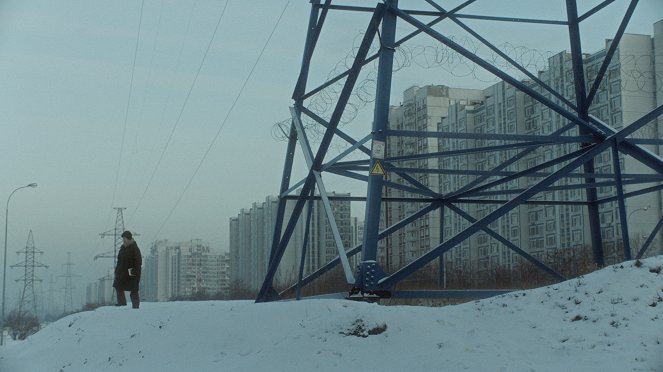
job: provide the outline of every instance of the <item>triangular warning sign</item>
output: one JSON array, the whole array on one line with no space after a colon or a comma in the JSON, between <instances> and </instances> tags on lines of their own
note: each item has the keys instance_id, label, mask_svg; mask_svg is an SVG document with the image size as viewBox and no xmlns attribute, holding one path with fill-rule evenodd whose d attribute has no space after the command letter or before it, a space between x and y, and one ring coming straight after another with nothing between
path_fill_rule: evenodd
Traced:
<instances>
[{"instance_id":1,"label":"triangular warning sign","mask_svg":"<svg viewBox=\"0 0 663 372\"><path fill-rule=\"evenodd\" d=\"M375 163L370 172L370 175L374 175L385 176L386 174L384 167L382 165L379 160L376 160Z\"/></svg>"}]
</instances>

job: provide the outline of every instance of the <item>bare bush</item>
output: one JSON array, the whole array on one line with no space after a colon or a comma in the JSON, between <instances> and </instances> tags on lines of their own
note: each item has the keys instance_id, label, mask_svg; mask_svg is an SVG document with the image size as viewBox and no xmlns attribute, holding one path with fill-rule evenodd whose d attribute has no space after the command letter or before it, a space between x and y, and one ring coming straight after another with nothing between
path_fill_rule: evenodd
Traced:
<instances>
[{"instance_id":1,"label":"bare bush","mask_svg":"<svg viewBox=\"0 0 663 372\"><path fill-rule=\"evenodd\" d=\"M38 331L40 327L39 319L35 316L29 313L13 311L8 314L5 320L5 327L9 329L10 336L15 340L23 340Z\"/></svg>"}]
</instances>

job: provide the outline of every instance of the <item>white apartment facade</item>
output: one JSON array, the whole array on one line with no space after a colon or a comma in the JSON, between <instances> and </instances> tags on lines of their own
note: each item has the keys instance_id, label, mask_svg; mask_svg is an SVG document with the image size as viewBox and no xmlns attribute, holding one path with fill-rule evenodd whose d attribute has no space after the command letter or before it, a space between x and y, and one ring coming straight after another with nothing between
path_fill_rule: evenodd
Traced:
<instances>
[{"instance_id":1,"label":"white apartment facade","mask_svg":"<svg viewBox=\"0 0 663 372\"><path fill-rule=\"evenodd\" d=\"M229 257L228 253L217 252L211 249L209 244L197 239L183 242L170 242L166 240L161 240L154 243L150 250L150 254L144 258L141 286L142 297L147 301L167 301L179 298L189 298L197 296L227 296L229 287Z\"/></svg>"},{"instance_id":2,"label":"white apartment facade","mask_svg":"<svg viewBox=\"0 0 663 372\"><path fill-rule=\"evenodd\" d=\"M405 91L403 104L391 108L389 126L393 129L488 134L482 139L390 138L387 144L388 157L499 145L507 142L490 138L489 134L549 134L568 124L561 116L504 82L499 82L483 90L462 90L441 86L413 87ZM654 25L654 36L624 34L589 112L615 129L621 129L663 102L663 64L655 57L663 54L663 20ZM490 228L537 258L542 259L559 249L584 247L592 245L586 208L578 205L541 205L529 204L515 209L491 224ZM470 225L467 220L446 209L440 226L440 213L433 213L386 239L386 271L403 266ZM456 156L398 162L401 167L438 169L440 175L420 173L418 181L444 195L455 192L479 177L476 171L491 170L523 151L517 150L482 152ZM512 269L518 255L482 231L445 254L446 268L482 275L498 267ZM629 198L626 207L634 254L662 216L661 193L650 193L640 197ZM549 68L539 72L539 78L574 103L573 75L570 54L562 52L549 58ZM607 263L614 262L622 256L620 223L617 206L614 202L600 205L601 232ZM578 143L541 146L504 168L502 172L513 172L529 168L578 149ZM422 207L415 203L387 203L382 214L388 226L398 221ZM576 189L545 191L531 200L585 201L584 189ZM510 196L538 182L542 177L534 175L500 185L490 190L510 190ZM586 79L592 82L605 54L604 50L584 57ZM458 206L478 220L495 209L501 204L469 204ZM650 170L632 158L620 156L622 173L651 174ZM595 158L595 169L598 174L612 173L611 153L606 151ZM661 119L636 132L635 138L661 138ZM599 198L615 196L615 188L611 186L597 189ZM560 180L555 187L585 182L582 177ZM384 196L405 197L413 194L387 188ZM408 183L390 172L387 180L403 184ZM481 199L505 199L504 195L492 195L487 191ZM562 106L561 101L540 88L535 89ZM625 185L625 192L654 185ZM661 252L660 235L650 252ZM650 144L647 149L660 155L662 147ZM567 131L565 135L578 135L577 127ZM552 172L560 166L547 169Z\"/></svg>"},{"instance_id":3,"label":"white apartment facade","mask_svg":"<svg viewBox=\"0 0 663 372\"><path fill-rule=\"evenodd\" d=\"M264 203L256 203L248 210L242 209L238 216L230 218L230 276L231 286L236 286L245 291L258 292L267 273L278 204L278 199L274 197L267 197ZM310 274L339 255L322 202L316 199L312 205L311 225L307 242L303 273L305 275ZM302 250L304 246L306 206L296 225L279 265L274 281L277 286L284 286L294 283L298 276ZM344 248L348 249L356 239L353 235L354 228L352 223L350 201L333 199L330 203ZM294 207L295 201L287 201L282 231L284 232ZM350 194L330 192L328 196L350 196Z\"/></svg>"}]
</instances>

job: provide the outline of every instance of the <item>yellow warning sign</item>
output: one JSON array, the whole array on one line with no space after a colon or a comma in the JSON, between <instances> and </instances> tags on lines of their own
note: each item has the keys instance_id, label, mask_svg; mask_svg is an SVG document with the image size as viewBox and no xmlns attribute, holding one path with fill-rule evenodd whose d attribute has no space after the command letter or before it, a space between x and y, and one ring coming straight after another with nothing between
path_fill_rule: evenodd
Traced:
<instances>
[{"instance_id":1,"label":"yellow warning sign","mask_svg":"<svg viewBox=\"0 0 663 372\"><path fill-rule=\"evenodd\" d=\"M385 170L380 161L376 159L375 163L370 172L370 175L376 175L385 176L386 174Z\"/></svg>"}]
</instances>

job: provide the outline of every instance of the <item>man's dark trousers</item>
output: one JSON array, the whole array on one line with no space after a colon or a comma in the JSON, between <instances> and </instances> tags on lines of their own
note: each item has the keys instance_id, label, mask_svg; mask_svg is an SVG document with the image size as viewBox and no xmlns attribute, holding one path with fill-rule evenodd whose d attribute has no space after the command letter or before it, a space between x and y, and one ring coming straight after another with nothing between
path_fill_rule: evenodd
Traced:
<instances>
[{"instance_id":1,"label":"man's dark trousers","mask_svg":"<svg viewBox=\"0 0 663 372\"><path fill-rule=\"evenodd\" d=\"M135 290L131 290L130 293L130 298L132 303L132 307L136 309L140 308L139 307L139 294L137 289ZM117 297L117 305L122 306L126 306L127 304L126 298L124 290L116 289Z\"/></svg>"}]
</instances>

